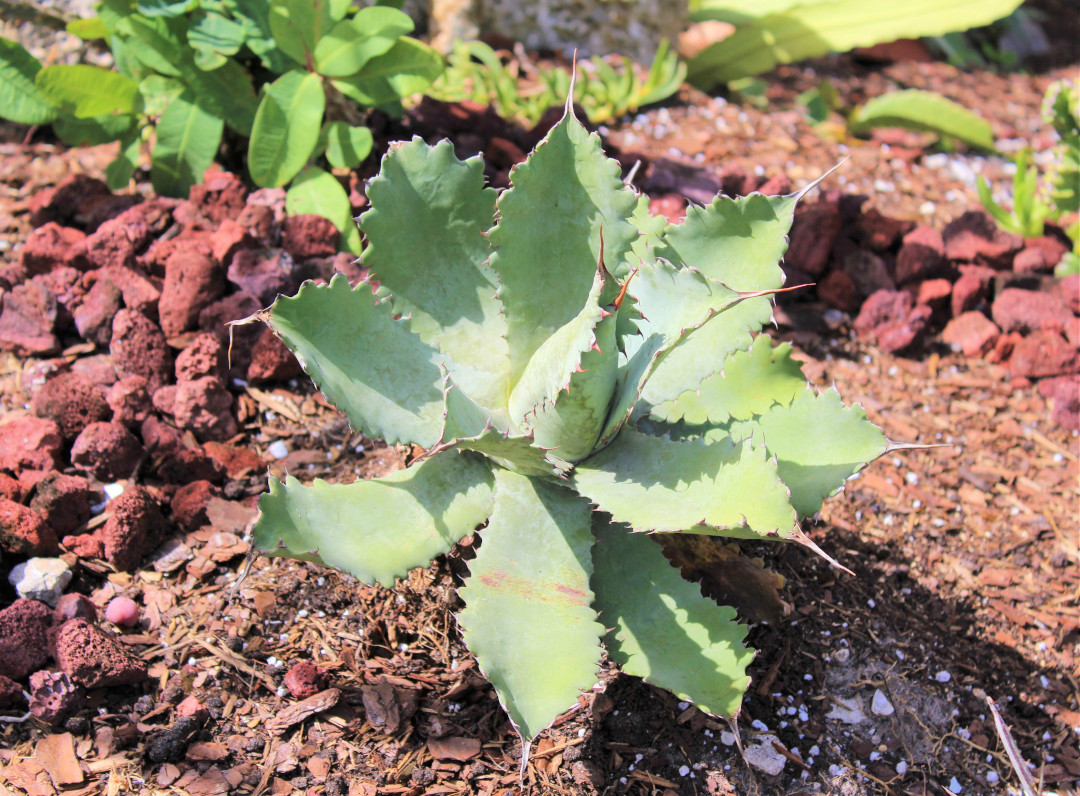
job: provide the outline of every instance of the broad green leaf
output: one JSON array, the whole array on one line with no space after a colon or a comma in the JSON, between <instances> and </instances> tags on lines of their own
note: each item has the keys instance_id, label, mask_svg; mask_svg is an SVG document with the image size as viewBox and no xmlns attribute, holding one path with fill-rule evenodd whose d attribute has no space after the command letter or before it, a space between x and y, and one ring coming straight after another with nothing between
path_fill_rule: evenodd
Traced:
<instances>
[{"instance_id":1,"label":"broad green leaf","mask_svg":"<svg viewBox=\"0 0 1080 796\"><path fill-rule=\"evenodd\" d=\"M251 76L247 70L233 59L227 58L222 65L211 70L190 69L185 72L185 80L196 93L200 105L208 111L224 119L231 129L243 136L251 136L257 107Z\"/></svg>"},{"instance_id":2,"label":"broad green leaf","mask_svg":"<svg viewBox=\"0 0 1080 796\"><path fill-rule=\"evenodd\" d=\"M281 187L301 170L314 150L318 140L325 104L325 95L317 75L299 70L292 70L265 87L254 120L248 152L248 166L253 182L262 187Z\"/></svg>"},{"instance_id":3,"label":"broad green leaf","mask_svg":"<svg viewBox=\"0 0 1080 796\"><path fill-rule=\"evenodd\" d=\"M306 487L290 476L284 484L271 477L270 492L259 500L260 516L253 529L254 547L264 555L290 557L336 567L368 583L377 582L389 588L412 569L429 565L433 558L448 551L490 516L493 506L493 480L490 465L475 454L446 452L384 477L345 484L329 484L321 479Z\"/></svg>"},{"instance_id":4,"label":"broad green leaf","mask_svg":"<svg viewBox=\"0 0 1080 796\"><path fill-rule=\"evenodd\" d=\"M682 442L647 435L626 427L610 445L577 465L572 476L573 486L601 510L610 513L616 522L626 522L638 531L690 532L749 538L762 535L787 536L795 526L796 518L774 461L766 455L765 446L727 440L706 443L703 439Z\"/></svg>"},{"instance_id":5,"label":"broad green leaf","mask_svg":"<svg viewBox=\"0 0 1080 796\"><path fill-rule=\"evenodd\" d=\"M617 376L618 352L615 342L616 317L611 306L620 287L602 266L596 272L592 288L580 313L551 335L534 353L512 392L509 401L510 418L522 432L533 435L536 445L550 450L563 461L575 462L591 453L607 418Z\"/></svg>"},{"instance_id":6,"label":"broad green leaf","mask_svg":"<svg viewBox=\"0 0 1080 796\"><path fill-rule=\"evenodd\" d=\"M355 226L352 216L351 206L346 191L334 176L317 167L308 167L295 178L286 195L286 210L290 215L305 214L314 214L319 215L333 222L341 234L339 245L344 242L348 229Z\"/></svg>"},{"instance_id":7,"label":"broad green leaf","mask_svg":"<svg viewBox=\"0 0 1080 796\"><path fill-rule=\"evenodd\" d=\"M120 141L121 148L116 158L105 169L107 186L113 191L120 191L127 187L137 167L142 146L141 130L136 127L124 134Z\"/></svg>"},{"instance_id":8,"label":"broad green leaf","mask_svg":"<svg viewBox=\"0 0 1080 796\"><path fill-rule=\"evenodd\" d=\"M170 77L186 77L184 66L188 54L186 42L186 20L160 17L156 18L145 18L138 15L130 15L122 18L116 22L117 32L132 39L130 43L130 56L151 70ZM115 47L115 35L110 44Z\"/></svg>"},{"instance_id":9,"label":"broad green leaf","mask_svg":"<svg viewBox=\"0 0 1080 796\"><path fill-rule=\"evenodd\" d=\"M47 66L36 73L35 84L38 90L46 99L77 118L85 119L112 113L121 114L137 113L139 96L137 83L121 74L100 67L83 64Z\"/></svg>"},{"instance_id":10,"label":"broad green leaf","mask_svg":"<svg viewBox=\"0 0 1080 796\"><path fill-rule=\"evenodd\" d=\"M182 197L187 196L192 186L202 181L203 174L213 161L221 141L224 124L221 119L207 112L199 105L193 92L186 91L166 106L156 126L156 138L152 154L151 181L155 191L160 195Z\"/></svg>"},{"instance_id":11,"label":"broad green leaf","mask_svg":"<svg viewBox=\"0 0 1080 796\"><path fill-rule=\"evenodd\" d=\"M364 105L375 107L391 104L403 98L426 89L443 72L443 59L437 52L421 42L408 37L400 37L388 51L369 60L358 74L333 81L333 85L346 96Z\"/></svg>"},{"instance_id":12,"label":"broad green leaf","mask_svg":"<svg viewBox=\"0 0 1080 796\"><path fill-rule=\"evenodd\" d=\"M193 18L187 32L187 41L192 48L208 50L224 56L231 56L236 54L244 44L246 38L244 25L218 13L210 12L203 12Z\"/></svg>"},{"instance_id":13,"label":"broad green leaf","mask_svg":"<svg viewBox=\"0 0 1080 796\"><path fill-rule=\"evenodd\" d=\"M588 133L572 114L567 114L534 150L527 161L511 171L512 187L498 198L500 220L488 236L495 251L490 261L502 284L499 293L505 308L510 359L510 383L514 386L537 348L551 335L577 315L589 294L601 252L602 231L604 264L620 279L626 276L625 260L637 231L627 220L638 201L633 192L621 182L619 164L603 155L600 137Z\"/></svg>"},{"instance_id":14,"label":"broad green leaf","mask_svg":"<svg viewBox=\"0 0 1080 796\"><path fill-rule=\"evenodd\" d=\"M185 85L178 80L155 74L151 74L141 80L139 84L139 90L142 98L145 114L152 117L161 115L170 102L185 91Z\"/></svg>"},{"instance_id":15,"label":"broad green leaf","mask_svg":"<svg viewBox=\"0 0 1080 796\"><path fill-rule=\"evenodd\" d=\"M752 194L735 200L720 196L705 208L690 207L683 223L669 226L655 253L673 263L691 267L734 290L749 292L780 289L785 279L778 262L785 251L798 195L775 197ZM672 351L659 365L642 392L642 398L650 404L658 404L699 386L702 380L716 371L727 355L751 345L751 335L771 320L772 308L771 298L764 296L747 300L721 314Z\"/></svg>"},{"instance_id":16,"label":"broad green leaf","mask_svg":"<svg viewBox=\"0 0 1080 796\"><path fill-rule=\"evenodd\" d=\"M276 74L282 74L295 66L294 61L280 49L274 40L270 24L270 7L266 0L230 0L230 16L245 26L246 35L245 44L248 49L259 58L265 68Z\"/></svg>"},{"instance_id":17,"label":"broad green leaf","mask_svg":"<svg viewBox=\"0 0 1080 796\"><path fill-rule=\"evenodd\" d=\"M506 407L508 395L508 362L501 302L494 297L498 282L486 262L491 252L484 232L492 226L496 192L485 187L481 159L458 160L449 141L431 147L418 138L392 146L384 158L380 174L369 182L367 193L372 205L359 219L369 244L362 258L375 277L392 292L395 311L411 317L411 329L428 343L438 346L452 361L447 363L454 381L470 397L489 410Z\"/></svg>"},{"instance_id":18,"label":"broad green leaf","mask_svg":"<svg viewBox=\"0 0 1080 796\"><path fill-rule=\"evenodd\" d=\"M317 43L335 25L330 4L327 0L270 0L269 26L278 47L299 64L307 68L313 66L313 56Z\"/></svg>"},{"instance_id":19,"label":"broad green leaf","mask_svg":"<svg viewBox=\"0 0 1080 796\"><path fill-rule=\"evenodd\" d=\"M167 17L176 17L184 15L196 5L197 0L136 0L136 7L139 13L148 17L162 16Z\"/></svg>"},{"instance_id":20,"label":"broad green leaf","mask_svg":"<svg viewBox=\"0 0 1080 796\"><path fill-rule=\"evenodd\" d=\"M989 123L964 107L936 93L914 89L890 92L870 100L853 112L849 120L853 134L876 127L895 127L932 133L953 138L973 146L990 151L994 149L993 131Z\"/></svg>"},{"instance_id":21,"label":"broad green leaf","mask_svg":"<svg viewBox=\"0 0 1080 796\"><path fill-rule=\"evenodd\" d=\"M748 628L738 623L734 608L719 605L703 596L698 586L683 579L678 570L666 560L658 543L647 535L632 533L630 528L598 519L594 525L598 540L594 554L595 570L592 581L596 594L596 606L609 630L605 640L609 656L627 674L639 677L695 704L701 711L733 719L738 713L750 679L745 673L754 653L743 645Z\"/></svg>"},{"instance_id":22,"label":"broad green leaf","mask_svg":"<svg viewBox=\"0 0 1080 796\"><path fill-rule=\"evenodd\" d=\"M1011 13L1020 5L1021 0L910 0L902 4L868 3L863 0L838 0L804 4L757 17L738 27L733 35L708 47L689 61L689 80L705 90L721 83L767 71L777 65L903 38L915 38L986 25Z\"/></svg>"},{"instance_id":23,"label":"broad green leaf","mask_svg":"<svg viewBox=\"0 0 1080 796\"><path fill-rule=\"evenodd\" d=\"M317 72L328 77L341 78L356 74L372 59L389 51L400 37L412 32L414 24L410 17L397 9L375 6L362 9L353 17L339 22L318 43L314 52L314 64Z\"/></svg>"},{"instance_id":24,"label":"broad green leaf","mask_svg":"<svg viewBox=\"0 0 1080 796\"><path fill-rule=\"evenodd\" d=\"M37 125L54 121L60 110L35 86L35 78L41 69L41 64L24 48L16 42L0 37L0 117L19 124Z\"/></svg>"},{"instance_id":25,"label":"broad green leaf","mask_svg":"<svg viewBox=\"0 0 1080 796\"><path fill-rule=\"evenodd\" d=\"M280 297L266 314L265 320L294 352L308 374L330 402L345 412L354 428L370 436L385 439L388 443L411 442L428 448L439 441L442 423L443 401L440 353L409 330L407 320L395 320L390 300L377 300L366 280L352 290L344 276L336 275L326 287L306 283L294 298Z\"/></svg>"},{"instance_id":26,"label":"broad green leaf","mask_svg":"<svg viewBox=\"0 0 1080 796\"><path fill-rule=\"evenodd\" d=\"M800 393L806 389L807 381L798 362L791 358L792 348L785 344L774 347L768 335L762 334L757 337L751 349L734 353L725 360L721 371L707 378L696 391L686 391L676 399L652 408L651 416L669 422L681 421L692 425L721 424L732 418L743 420L765 412L775 403L786 406Z\"/></svg>"},{"instance_id":27,"label":"broad green leaf","mask_svg":"<svg viewBox=\"0 0 1080 796\"><path fill-rule=\"evenodd\" d=\"M103 39L108 36L108 30L105 24L100 17L90 17L88 18L81 18L72 20L68 22L65 28L67 32L85 41L91 41Z\"/></svg>"},{"instance_id":28,"label":"broad green leaf","mask_svg":"<svg viewBox=\"0 0 1080 796\"><path fill-rule=\"evenodd\" d=\"M466 606L457 616L465 641L524 739L532 740L575 703L578 695L596 684L602 654L600 639L604 631L592 607L591 508L579 495L553 484L499 469L495 471L495 506L476 558L469 562L471 575L459 594Z\"/></svg>"},{"instance_id":29,"label":"broad green leaf","mask_svg":"<svg viewBox=\"0 0 1080 796\"><path fill-rule=\"evenodd\" d=\"M110 114L89 119L79 119L72 116L62 116L53 121L53 130L61 140L72 146L95 146L121 139L135 127L136 119L132 116L119 116Z\"/></svg>"},{"instance_id":30,"label":"broad green leaf","mask_svg":"<svg viewBox=\"0 0 1080 796\"><path fill-rule=\"evenodd\" d=\"M780 477L791 492L791 502L800 517L811 516L820 509L824 498L836 492L850 476L887 451L888 443L882 432L867 419L865 411L858 404L846 408L834 388L817 395L813 389L806 389L788 406L775 405L747 428L755 426L770 454L776 457Z\"/></svg>"},{"instance_id":31,"label":"broad green leaf","mask_svg":"<svg viewBox=\"0 0 1080 796\"><path fill-rule=\"evenodd\" d=\"M334 169L353 169L365 160L371 152L373 141L370 129L363 126L350 126L347 122L333 121L324 125L321 135L327 160Z\"/></svg>"}]
</instances>

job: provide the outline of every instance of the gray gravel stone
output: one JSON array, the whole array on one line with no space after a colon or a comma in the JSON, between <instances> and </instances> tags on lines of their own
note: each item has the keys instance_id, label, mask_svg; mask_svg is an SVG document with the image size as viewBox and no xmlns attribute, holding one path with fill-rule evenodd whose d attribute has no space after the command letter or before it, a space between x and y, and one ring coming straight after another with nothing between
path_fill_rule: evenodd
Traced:
<instances>
[{"instance_id":1,"label":"gray gravel stone","mask_svg":"<svg viewBox=\"0 0 1080 796\"><path fill-rule=\"evenodd\" d=\"M54 608L73 576L67 564L59 558L32 558L12 568L8 577L9 581L21 597L41 601Z\"/></svg>"}]
</instances>

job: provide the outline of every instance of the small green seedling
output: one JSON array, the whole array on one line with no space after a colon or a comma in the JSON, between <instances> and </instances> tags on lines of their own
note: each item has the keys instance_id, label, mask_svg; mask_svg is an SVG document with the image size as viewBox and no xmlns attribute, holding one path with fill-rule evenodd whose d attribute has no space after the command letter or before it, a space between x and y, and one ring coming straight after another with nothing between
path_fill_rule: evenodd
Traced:
<instances>
[{"instance_id":1,"label":"small green seedling","mask_svg":"<svg viewBox=\"0 0 1080 796\"><path fill-rule=\"evenodd\" d=\"M430 146L418 139L392 147L368 190L372 207L359 219L368 242L363 259L372 276L352 289L342 276L279 300L260 317L285 341L323 392L364 434L425 449L406 470L349 485L271 479L253 535L258 551L338 567L365 582L388 586L479 530L482 541L460 594L462 635L527 745L596 682L604 654L623 668L720 717L736 717L749 680L745 670L752 657L734 610L708 599L668 561L655 537L680 533L790 541L818 550L799 527L855 472L894 447L857 406L846 406L835 391L810 387L789 347L758 333L772 315L771 295L784 286L780 261L799 195L719 197L675 226L647 214L647 200L622 183L619 168L569 110L511 177L512 187L499 194L484 185L481 159L458 160L449 141Z\"/></svg>"}]
</instances>

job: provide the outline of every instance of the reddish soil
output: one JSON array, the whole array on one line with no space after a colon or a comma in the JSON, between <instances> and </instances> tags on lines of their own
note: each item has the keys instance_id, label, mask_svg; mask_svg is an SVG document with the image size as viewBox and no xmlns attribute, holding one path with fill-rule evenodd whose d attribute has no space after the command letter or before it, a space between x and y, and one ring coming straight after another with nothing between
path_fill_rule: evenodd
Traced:
<instances>
[{"instance_id":1,"label":"reddish soil","mask_svg":"<svg viewBox=\"0 0 1080 796\"><path fill-rule=\"evenodd\" d=\"M223 322L246 316L303 279L359 270L333 251L324 223L284 217L280 193L248 191L237 178L218 172L186 202L152 199L145 185L115 197L96 184L112 149L70 151L21 131L0 148L0 273L5 321L0 316L0 547L4 574L31 556L60 554L75 575L55 612L0 583L0 667L1 715L29 719L0 724L0 794L471 794L516 793L521 745L454 626L461 557L440 561L389 590L295 561L246 558L246 534L267 474L347 481L401 467L413 452L362 438L300 377L291 356L255 326L238 328L230 364L223 356ZM523 790L535 794L938 793L959 784L964 794L1004 793L1016 783L986 703L992 697L1048 790L1067 793L1080 781L1080 490L1079 285L1049 277L1055 243L1004 237L983 222L969 177L979 169L1000 180L1002 159L932 152L925 136L883 134L868 141L831 142L810 128L792 98L828 74L850 102L908 85L936 89L986 115L998 136L1050 144L1036 120L1044 86L1077 67L1056 43L1056 69L1032 75L961 72L938 63L860 64L849 56L777 70L767 112L692 92L603 132L626 166L641 159L638 181L667 215L711 193L798 189L847 156L848 160L801 209L786 264L790 277L818 285L778 307L776 336L794 343L810 379L862 404L892 439L943 446L891 454L853 479L806 530L852 577L795 546L740 544L785 578L786 618L751 628L753 684L737 724L748 759L782 754L783 770L772 776L742 759L727 725L614 670L536 742ZM469 109L424 105L404 122L385 123L381 137L449 134L463 155L500 137L502 153L528 149L534 136ZM349 181L358 210L372 164ZM514 158L504 158L488 174L500 186Z\"/></svg>"}]
</instances>

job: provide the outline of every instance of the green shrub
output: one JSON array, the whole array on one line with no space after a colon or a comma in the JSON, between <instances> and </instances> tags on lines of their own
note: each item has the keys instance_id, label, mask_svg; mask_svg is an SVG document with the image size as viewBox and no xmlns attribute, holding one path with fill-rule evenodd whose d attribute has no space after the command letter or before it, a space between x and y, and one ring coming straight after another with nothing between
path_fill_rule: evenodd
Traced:
<instances>
[{"instance_id":1,"label":"green shrub","mask_svg":"<svg viewBox=\"0 0 1080 796\"><path fill-rule=\"evenodd\" d=\"M0 117L22 124L52 124L57 135L72 145L91 145L120 140L121 153L107 171L109 186L117 190L131 180L143 142L152 141L151 184L160 195L185 196L217 155L225 135L243 140L250 180L262 187L283 187L296 179L288 201L293 212L318 212L336 222L346 247L358 252L360 244L344 189L317 164L322 157L333 168L352 169L368 156L372 143L370 131L362 125L357 106L395 109L403 97L426 88L442 70L442 58L408 35L414 23L398 9L378 6L357 10L346 0L100 0L95 18L75 21L68 28L78 36L107 39L116 70L87 65L43 66L19 44L0 38ZM317 203L309 183L315 179L321 190Z\"/></svg>"},{"instance_id":2,"label":"green shrub","mask_svg":"<svg viewBox=\"0 0 1080 796\"><path fill-rule=\"evenodd\" d=\"M258 551L338 567L362 580L389 585L482 527L458 618L465 640L524 739L530 741L596 682L604 651L626 671L667 689L718 716L738 713L752 656L733 608L715 604L671 566L653 536L681 534L794 541L818 550L799 528L852 474L893 447L858 406L845 407L835 389L819 392L808 384L789 348L758 333L773 313L770 295L783 287L782 257L799 195L719 197L675 226L647 214L647 201L621 182L618 164L603 156L600 141L568 113L512 174L512 187L500 194L484 186L480 158L458 161L448 141L431 147L419 139L393 146L367 191L372 206L360 219L369 244L363 256L372 278L352 288L339 276L326 285L308 284L259 315L295 353L322 392L363 434L426 449L405 471L347 485L272 479L253 535Z\"/></svg>"}]
</instances>

